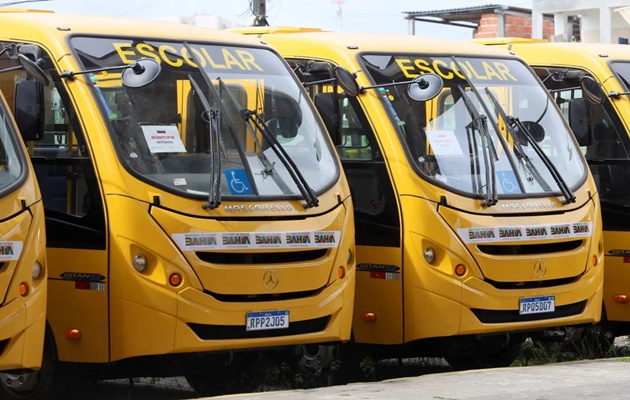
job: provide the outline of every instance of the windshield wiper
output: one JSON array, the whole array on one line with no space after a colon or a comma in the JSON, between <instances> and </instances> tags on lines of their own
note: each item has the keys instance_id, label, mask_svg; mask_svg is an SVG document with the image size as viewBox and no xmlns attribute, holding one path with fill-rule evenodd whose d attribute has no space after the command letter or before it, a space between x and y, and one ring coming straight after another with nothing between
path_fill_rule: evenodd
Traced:
<instances>
[{"instance_id":1,"label":"windshield wiper","mask_svg":"<svg viewBox=\"0 0 630 400\"><path fill-rule=\"evenodd\" d=\"M483 206L494 206L498 201L498 197L496 185L495 160L499 160L489 133L487 123L487 116L479 112L468 96L465 90L459 85L457 87L460 92L465 105L472 118L470 126L473 131L476 130L480 133L486 179L486 190L484 195L484 199L481 204ZM478 175L478 165L476 144L473 144L475 153L471 155L475 160L476 171L472 174Z\"/></svg>"},{"instance_id":2,"label":"windshield wiper","mask_svg":"<svg viewBox=\"0 0 630 400\"><path fill-rule=\"evenodd\" d=\"M220 146L220 136L219 109L211 107L208 101L197 83L191 75L187 75L193 89L193 93L197 93L198 98L202 104L207 118L209 134L209 151L211 155L211 180L208 203L203 203L202 208L216 209L221 203L221 163L221 158L219 150Z\"/></svg>"},{"instance_id":3,"label":"windshield wiper","mask_svg":"<svg viewBox=\"0 0 630 400\"><path fill-rule=\"evenodd\" d=\"M518 134L521 134L532 147L550 173L560 190L565 199L562 204L574 203L576 199L570 188L562 177L553 163L546 154L540 147L527 128L519 119L507 114L503 109L491 90L485 88L486 92L493 102L497 110L500 114L505 123L510 134L514 142L515 150L518 149L517 157L521 157L529 164L534 176L542 178L523 150L520 144ZM547 185L547 189L543 186L543 190L552 190Z\"/></svg>"}]
</instances>

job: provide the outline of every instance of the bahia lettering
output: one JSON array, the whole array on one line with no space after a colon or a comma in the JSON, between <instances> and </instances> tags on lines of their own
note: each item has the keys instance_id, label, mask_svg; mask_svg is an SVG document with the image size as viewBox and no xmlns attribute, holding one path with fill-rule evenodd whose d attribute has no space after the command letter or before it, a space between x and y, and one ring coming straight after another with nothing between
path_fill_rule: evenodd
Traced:
<instances>
[{"instance_id":1,"label":"bahia lettering","mask_svg":"<svg viewBox=\"0 0 630 400\"><path fill-rule=\"evenodd\" d=\"M311 242L310 234L306 233L302 233L298 234L287 234L286 238L287 244L310 244Z\"/></svg>"},{"instance_id":2,"label":"bahia lettering","mask_svg":"<svg viewBox=\"0 0 630 400\"><path fill-rule=\"evenodd\" d=\"M256 234L255 237L255 243L258 245L282 244L282 239L281 235L277 234Z\"/></svg>"},{"instance_id":3,"label":"bahia lettering","mask_svg":"<svg viewBox=\"0 0 630 400\"><path fill-rule=\"evenodd\" d=\"M217 240L215 236L203 235L204 236L198 235L185 235L185 246L217 246Z\"/></svg>"},{"instance_id":4,"label":"bahia lettering","mask_svg":"<svg viewBox=\"0 0 630 400\"><path fill-rule=\"evenodd\" d=\"M522 230L519 228L499 228L499 238L520 238L524 235L523 234Z\"/></svg>"},{"instance_id":5,"label":"bahia lettering","mask_svg":"<svg viewBox=\"0 0 630 400\"><path fill-rule=\"evenodd\" d=\"M320 243L332 243L332 244L336 243L335 235L331 233L315 233L315 243L319 244Z\"/></svg>"},{"instance_id":6,"label":"bahia lettering","mask_svg":"<svg viewBox=\"0 0 630 400\"><path fill-rule=\"evenodd\" d=\"M222 244L225 245L249 245L251 242L249 235L245 234L243 235L231 235L223 236L222 239Z\"/></svg>"},{"instance_id":7,"label":"bahia lettering","mask_svg":"<svg viewBox=\"0 0 630 400\"><path fill-rule=\"evenodd\" d=\"M9 244L10 245L0 245L0 255L7 256L14 255L14 250L13 245Z\"/></svg>"},{"instance_id":8,"label":"bahia lettering","mask_svg":"<svg viewBox=\"0 0 630 400\"><path fill-rule=\"evenodd\" d=\"M590 232L590 225L588 224L574 224L573 227L573 233L578 234L589 234Z\"/></svg>"},{"instance_id":9,"label":"bahia lettering","mask_svg":"<svg viewBox=\"0 0 630 400\"><path fill-rule=\"evenodd\" d=\"M225 205L223 209L227 212L290 212L295 210L290 204L261 204L250 204L248 205Z\"/></svg>"},{"instance_id":10,"label":"bahia lettering","mask_svg":"<svg viewBox=\"0 0 630 400\"><path fill-rule=\"evenodd\" d=\"M571 233L571 229L570 225L560 225L556 226L552 226L550 227L550 231L552 236L565 235L570 235Z\"/></svg>"},{"instance_id":11,"label":"bahia lettering","mask_svg":"<svg viewBox=\"0 0 630 400\"><path fill-rule=\"evenodd\" d=\"M495 234L494 230L490 228L491 229L473 229L469 230L469 238L470 240L481 239L491 239L495 238Z\"/></svg>"},{"instance_id":12,"label":"bahia lettering","mask_svg":"<svg viewBox=\"0 0 630 400\"><path fill-rule=\"evenodd\" d=\"M526 228L526 236L529 237L543 237L548 235L548 232L546 227L528 227L530 228Z\"/></svg>"}]
</instances>

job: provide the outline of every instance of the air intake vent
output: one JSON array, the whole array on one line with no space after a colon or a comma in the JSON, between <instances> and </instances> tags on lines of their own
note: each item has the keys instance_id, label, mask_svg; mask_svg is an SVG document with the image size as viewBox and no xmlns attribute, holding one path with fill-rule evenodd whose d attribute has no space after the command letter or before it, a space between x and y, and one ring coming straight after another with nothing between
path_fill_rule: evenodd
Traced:
<instances>
[{"instance_id":1,"label":"air intake vent","mask_svg":"<svg viewBox=\"0 0 630 400\"><path fill-rule=\"evenodd\" d=\"M215 264L285 264L297 262L310 261L318 259L325 256L328 250L326 249L318 249L314 250L292 251L279 252L251 253L246 252L230 253L208 252L196 252L197 257L203 261Z\"/></svg>"},{"instance_id":2,"label":"air intake vent","mask_svg":"<svg viewBox=\"0 0 630 400\"><path fill-rule=\"evenodd\" d=\"M574 240L570 241L539 244L529 244L507 245L496 244L492 245L478 245L478 248L481 252L492 255L523 255L546 254L569 251L574 250L582 246L583 242L582 240Z\"/></svg>"}]
</instances>

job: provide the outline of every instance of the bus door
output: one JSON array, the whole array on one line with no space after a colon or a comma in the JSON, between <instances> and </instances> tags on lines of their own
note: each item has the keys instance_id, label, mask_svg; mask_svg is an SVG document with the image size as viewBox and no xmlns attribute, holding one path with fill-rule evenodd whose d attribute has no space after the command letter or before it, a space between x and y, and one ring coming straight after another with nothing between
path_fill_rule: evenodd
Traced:
<instances>
[{"instance_id":1,"label":"bus door","mask_svg":"<svg viewBox=\"0 0 630 400\"><path fill-rule=\"evenodd\" d=\"M403 276L401 230L397 201L389 175L385 159L363 110L356 98L338 94L320 92L314 95L314 102L329 131L339 128L336 146L352 193L355 215L355 236L357 248L357 285L355 297L355 308L353 320L353 334L356 342L361 343L396 344L403 342ZM334 121L333 101L338 100L339 121ZM366 322L365 313L373 313L378 317L375 322Z\"/></svg>"},{"instance_id":2,"label":"bus door","mask_svg":"<svg viewBox=\"0 0 630 400\"><path fill-rule=\"evenodd\" d=\"M83 127L64 84L53 66L46 71L50 82L46 87L33 81L18 80L16 85L13 74L0 74L0 87L15 87L15 104L19 105L22 100L37 99L43 119L44 132L40 140L27 143L30 156L40 187L45 210L46 224L48 271L48 318L56 343L57 353L61 361L104 362L109 360L108 295L108 257L107 253L104 208L94 164L89 151ZM40 49L40 54L48 67L56 64Z\"/></svg>"}]
</instances>

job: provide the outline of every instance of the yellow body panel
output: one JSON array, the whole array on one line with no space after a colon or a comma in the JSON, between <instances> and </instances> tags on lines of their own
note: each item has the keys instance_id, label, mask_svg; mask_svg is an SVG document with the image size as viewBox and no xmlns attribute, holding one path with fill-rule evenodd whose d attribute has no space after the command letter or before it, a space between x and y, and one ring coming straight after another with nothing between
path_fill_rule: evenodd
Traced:
<instances>
[{"instance_id":1,"label":"yellow body panel","mask_svg":"<svg viewBox=\"0 0 630 400\"><path fill-rule=\"evenodd\" d=\"M600 319L603 273L602 235L599 205L594 182L590 175L575 192L577 202L563 206L555 197L525 198L488 208L481 206L478 201L448 191L420 178L410 165L388 111L384 108L378 90L366 89L356 97L375 135L387 167L387 176L393 188L400 225L400 245L381 246L376 242L392 238L377 238L374 245L357 244L357 289L353 320L353 337L359 343L382 345L400 345L423 339L544 329L549 327L597 323ZM355 74L359 87L373 85L359 62L361 54L443 55L502 57L512 57L502 49L409 36L350 34L286 27L255 27L234 29L238 32L258 37L274 46L293 67L303 60L326 62L342 67ZM491 227L564 224L579 221L592 225L592 234L572 250L543 254L525 254L511 257L483 253L477 243L467 243L457 230L482 226ZM520 298L555 295L556 307L577 304L584 305L582 311L569 316L518 321ZM365 185L354 196L355 208L367 208L375 199ZM339 150L349 165L366 156L360 149ZM524 210L539 202L562 211L529 213ZM539 259L547 263L546 275L542 278L533 274ZM423 72L434 72L450 79L437 63L431 71L425 64L416 64ZM410 60L400 68L411 78L418 72ZM428 265L422 252L429 247L435 250L435 261ZM517 289L520 282L538 281L542 287ZM545 281L558 279L567 281L544 290ZM457 277L454 270L459 264L466 265L466 274ZM488 77L477 75L478 80L488 79L491 73L503 79L497 72L487 68ZM515 286L506 290L491 281ZM366 313L376 314L376 320L366 321ZM515 105L503 104L509 113ZM554 246L553 240L546 240L543 245ZM480 320L501 316L492 322ZM592 265L593 256L597 261L597 267ZM498 93L501 98L510 94ZM346 169L349 180L352 173Z\"/></svg>"},{"instance_id":2,"label":"yellow body panel","mask_svg":"<svg viewBox=\"0 0 630 400\"><path fill-rule=\"evenodd\" d=\"M99 113L102 105L83 75L63 80L58 84L68 93L66 106L74 110L75 126L64 127L64 139L55 138L54 146L32 143L32 157L41 161L40 153L62 147L67 150L66 158L88 155L94 169L97 192L90 200L83 188L72 180L78 171L71 162L51 191L60 188L68 207L57 207L79 223L87 217L81 213L97 201L104 217L96 220L99 230L83 229L85 236L95 235L97 245L85 245L78 237L68 237L68 246L56 235L54 245L48 247L49 275L48 322L59 361L83 363L107 363L137 356L232 350L326 342L342 342L350 339L355 280L353 212L349 189L340 165L335 165L337 178L318 194L319 207L305 208L299 200L276 199L269 196L263 200L233 202L225 201L216 209L201 207L204 202L163 191L132 174L120 161L108 132L108 124ZM48 56L55 72L81 70L69 45L71 35L92 36L138 38L149 41L174 40L269 49L258 40L227 32L209 30L185 25L119 18L70 16L41 11L2 9L0 14L4 35L0 34L0 41L35 44ZM178 246L178 237L201 234L310 232L318 241L317 230L338 232L333 246L327 246L321 255L310 260L292 259L291 252L304 249L279 249L285 261L237 265L223 265L198 259L195 251ZM269 334L260 338L245 335L246 315L249 311L290 310L290 327L297 323L296 333ZM214 328L221 332L223 326L239 334L235 337L230 333L215 340L204 337L204 330ZM264 289L263 275L273 269L280 280L277 288ZM185 78L179 84L179 105L185 108L190 85ZM117 72L99 82L100 91L119 85ZM132 266L132 259L139 254L146 256L147 266L141 273ZM159 62L174 63L167 54L141 53ZM117 55L130 64L134 49L122 48ZM169 275L179 273L181 283L169 284ZM265 300L242 300L249 295L265 295ZM82 143L73 132L79 126L86 141ZM238 297L237 301L218 299L216 294ZM227 59L235 69L241 66L236 59ZM243 249L223 251L229 254L244 253ZM73 330L80 332L80 338L68 334ZM194 67L193 60L184 55L187 63ZM274 299L275 294L287 297L283 300ZM12 85L7 78L1 87Z\"/></svg>"}]
</instances>

